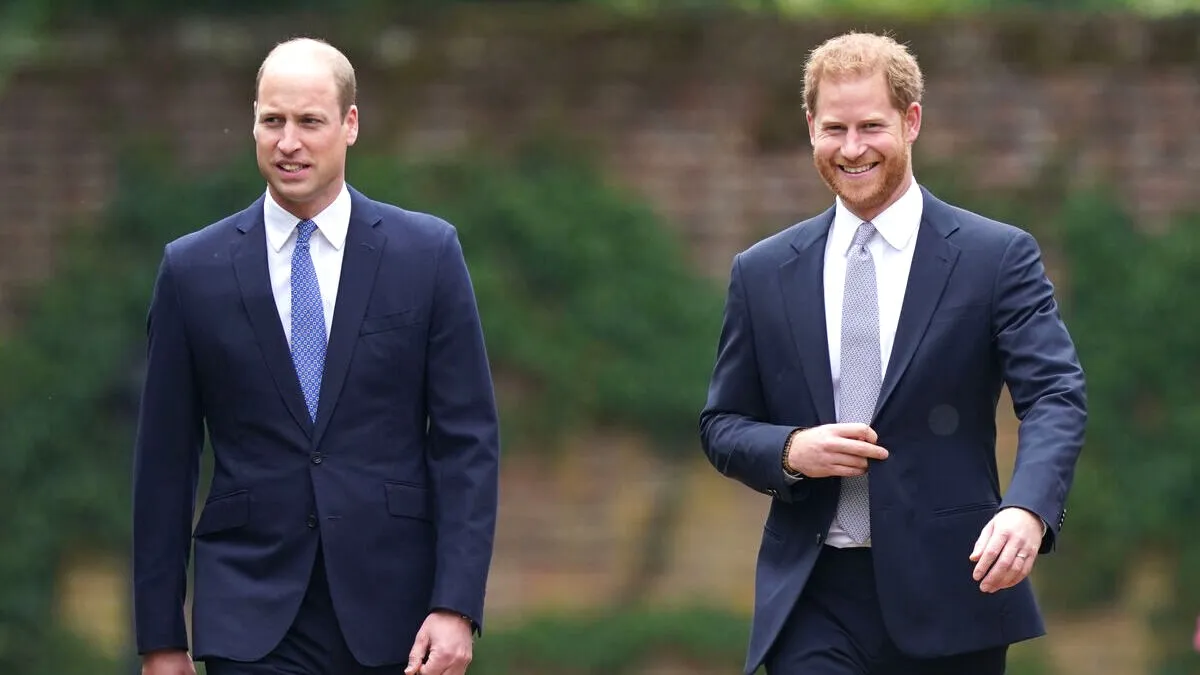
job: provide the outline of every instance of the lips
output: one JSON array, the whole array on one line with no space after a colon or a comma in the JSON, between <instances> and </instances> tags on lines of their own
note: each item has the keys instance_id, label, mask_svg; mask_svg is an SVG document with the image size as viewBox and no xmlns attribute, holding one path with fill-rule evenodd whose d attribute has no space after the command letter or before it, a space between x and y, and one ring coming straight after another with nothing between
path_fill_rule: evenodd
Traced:
<instances>
[{"instance_id":1,"label":"lips","mask_svg":"<svg viewBox=\"0 0 1200 675\"><path fill-rule=\"evenodd\" d=\"M311 165L303 162L277 162L275 165L280 172L286 176L300 176L311 167Z\"/></svg>"},{"instance_id":2,"label":"lips","mask_svg":"<svg viewBox=\"0 0 1200 675\"><path fill-rule=\"evenodd\" d=\"M842 173L853 177L861 176L868 173L878 166L880 162L874 162L872 163L854 166L846 165L838 165Z\"/></svg>"}]
</instances>

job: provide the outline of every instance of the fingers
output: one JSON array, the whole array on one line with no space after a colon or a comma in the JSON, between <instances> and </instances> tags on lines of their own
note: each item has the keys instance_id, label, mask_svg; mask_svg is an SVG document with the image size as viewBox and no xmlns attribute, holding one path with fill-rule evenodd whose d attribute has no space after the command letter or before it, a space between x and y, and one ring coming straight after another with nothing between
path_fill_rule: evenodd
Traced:
<instances>
[{"instance_id":1,"label":"fingers","mask_svg":"<svg viewBox=\"0 0 1200 675\"><path fill-rule=\"evenodd\" d=\"M807 476L816 477L836 476L841 477L861 476L867 471L869 460L884 460L889 456L887 451L869 441L861 440L858 436L875 440L877 436L872 428L862 424L833 424L803 431L803 442L794 442L789 459L789 464Z\"/></svg>"},{"instance_id":2,"label":"fingers","mask_svg":"<svg viewBox=\"0 0 1200 675\"><path fill-rule=\"evenodd\" d=\"M421 673L428 675L431 671L423 668L423 663L427 655L432 656L429 649L430 643L429 635L424 629L418 632L409 656L408 663L404 671L406 675L414 675Z\"/></svg>"},{"instance_id":3,"label":"fingers","mask_svg":"<svg viewBox=\"0 0 1200 675\"><path fill-rule=\"evenodd\" d=\"M430 650L428 662L422 666L420 671L421 675L464 675L472 657L469 649L457 648L450 648L440 649L436 646Z\"/></svg>"},{"instance_id":4,"label":"fingers","mask_svg":"<svg viewBox=\"0 0 1200 675\"><path fill-rule=\"evenodd\" d=\"M840 477L854 477L864 475L866 472L865 461L864 466L860 467L856 466L849 466L842 464L836 464L831 466L829 470L829 476Z\"/></svg>"},{"instance_id":5,"label":"fingers","mask_svg":"<svg viewBox=\"0 0 1200 675\"><path fill-rule=\"evenodd\" d=\"M1007 534L995 530L993 526L989 523L988 529L992 530L983 548L973 572L973 579L980 582L988 573L1002 552L1007 541Z\"/></svg>"},{"instance_id":6,"label":"fingers","mask_svg":"<svg viewBox=\"0 0 1200 675\"><path fill-rule=\"evenodd\" d=\"M430 649L428 661L422 666L420 671L421 675L445 675L447 668L449 665L449 660L444 651L435 648Z\"/></svg>"},{"instance_id":7,"label":"fingers","mask_svg":"<svg viewBox=\"0 0 1200 675\"><path fill-rule=\"evenodd\" d=\"M1037 552L1024 538L996 528L993 520L984 528L971 556L972 561L978 560L973 572L973 580L980 582L980 590L986 593L992 593L1014 586L1025 578L1032 569Z\"/></svg>"},{"instance_id":8,"label":"fingers","mask_svg":"<svg viewBox=\"0 0 1200 675\"><path fill-rule=\"evenodd\" d=\"M1033 553L1022 547L1016 538L1010 538L997 560L981 583L979 588L986 593L991 593L1014 586L1026 577L1032 566Z\"/></svg>"},{"instance_id":9,"label":"fingers","mask_svg":"<svg viewBox=\"0 0 1200 675\"><path fill-rule=\"evenodd\" d=\"M976 542L969 559L973 562L978 562L986 544L990 538L994 529L994 521L989 521L982 531Z\"/></svg>"},{"instance_id":10,"label":"fingers","mask_svg":"<svg viewBox=\"0 0 1200 675\"><path fill-rule=\"evenodd\" d=\"M828 451L840 454L864 459L885 460L888 456L888 452L883 448L872 443L856 439L842 438L835 438L828 447Z\"/></svg>"},{"instance_id":11,"label":"fingers","mask_svg":"<svg viewBox=\"0 0 1200 675\"><path fill-rule=\"evenodd\" d=\"M858 423L839 423L827 425L832 433L843 438L860 440L870 444L876 443L878 439L877 433L869 425Z\"/></svg>"}]
</instances>

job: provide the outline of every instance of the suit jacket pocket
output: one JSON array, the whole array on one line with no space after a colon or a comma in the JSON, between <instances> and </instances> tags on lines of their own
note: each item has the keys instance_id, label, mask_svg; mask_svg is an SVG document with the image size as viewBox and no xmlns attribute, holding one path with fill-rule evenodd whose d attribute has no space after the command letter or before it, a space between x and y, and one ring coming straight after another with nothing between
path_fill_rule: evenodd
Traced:
<instances>
[{"instance_id":1,"label":"suit jacket pocket","mask_svg":"<svg viewBox=\"0 0 1200 675\"><path fill-rule=\"evenodd\" d=\"M996 510L1000 504L990 501L981 503L974 503L934 509L932 513L934 517L950 516L988 510Z\"/></svg>"},{"instance_id":2,"label":"suit jacket pocket","mask_svg":"<svg viewBox=\"0 0 1200 675\"><path fill-rule=\"evenodd\" d=\"M416 308L411 308L401 311L378 316L364 317L361 323L360 336L384 332L414 325L420 321L420 315Z\"/></svg>"},{"instance_id":3,"label":"suit jacket pocket","mask_svg":"<svg viewBox=\"0 0 1200 675\"><path fill-rule=\"evenodd\" d=\"M203 508L201 516L194 530L194 536L199 537L243 526L248 522L250 505L249 494L246 489L233 492L210 498L206 502Z\"/></svg>"},{"instance_id":4,"label":"suit jacket pocket","mask_svg":"<svg viewBox=\"0 0 1200 675\"><path fill-rule=\"evenodd\" d=\"M430 491L426 488L410 484L397 482L386 482L384 485L386 493L387 510L392 516L412 518L427 521L432 521L430 498Z\"/></svg>"}]
</instances>

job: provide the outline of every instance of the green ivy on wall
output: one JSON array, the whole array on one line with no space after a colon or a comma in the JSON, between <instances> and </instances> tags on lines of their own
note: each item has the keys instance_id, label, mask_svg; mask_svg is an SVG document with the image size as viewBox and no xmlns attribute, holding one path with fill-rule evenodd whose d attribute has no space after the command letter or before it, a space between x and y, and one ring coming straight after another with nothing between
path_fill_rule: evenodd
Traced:
<instances>
[{"instance_id":1,"label":"green ivy on wall","mask_svg":"<svg viewBox=\"0 0 1200 675\"><path fill-rule=\"evenodd\" d=\"M1108 194L1097 191L1071 195L1058 218L1060 245L1069 263L1070 300L1065 309L1088 377L1090 415L1088 437L1069 516L1082 544L1068 547L1050 570L1045 589L1121 590L1129 572L1152 556L1168 562L1169 592L1149 618L1166 658L1158 673L1169 675L1198 672L1200 657L1190 647L1200 609L1200 541L1195 523L1200 516L1200 399L1200 304L1192 300L1200 281L1200 217L1190 213L1179 218L1164 232L1145 231Z\"/></svg>"}]
</instances>

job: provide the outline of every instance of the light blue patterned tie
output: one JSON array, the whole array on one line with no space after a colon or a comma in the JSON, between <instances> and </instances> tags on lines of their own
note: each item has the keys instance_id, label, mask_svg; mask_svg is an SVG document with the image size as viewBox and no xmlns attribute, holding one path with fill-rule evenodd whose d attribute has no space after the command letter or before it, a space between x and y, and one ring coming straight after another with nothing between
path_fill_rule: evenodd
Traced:
<instances>
[{"instance_id":1,"label":"light blue patterned tie","mask_svg":"<svg viewBox=\"0 0 1200 675\"><path fill-rule=\"evenodd\" d=\"M303 220L297 226L298 234L291 261L291 353L311 421L315 421L324 366L327 342L324 313L320 289L310 249L310 237L316 229L316 224L310 220Z\"/></svg>"},{"instance_id":2,"label":"light blue patterned tie","mask_svg":"<svg viewBox=\"0 0 1200 675\"><path fill-rule=\"evenodd\" d=\"M870 424L881 388L882 376L878 302L875 268L867 243L876 231L872 223L862 223L856 232L848 255L841 326L840 372L838 398L838 422ZM868 476L842 478L836 518L843 530L857 543L864 543L870 535Z\"/></svg>"}]
</instances>

